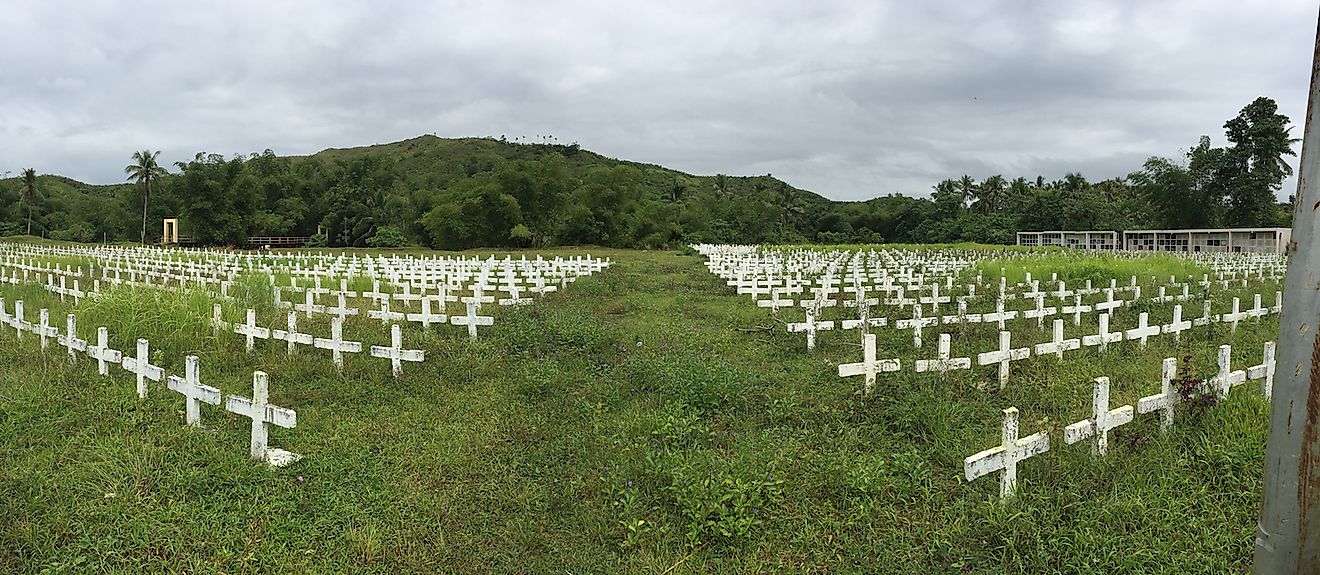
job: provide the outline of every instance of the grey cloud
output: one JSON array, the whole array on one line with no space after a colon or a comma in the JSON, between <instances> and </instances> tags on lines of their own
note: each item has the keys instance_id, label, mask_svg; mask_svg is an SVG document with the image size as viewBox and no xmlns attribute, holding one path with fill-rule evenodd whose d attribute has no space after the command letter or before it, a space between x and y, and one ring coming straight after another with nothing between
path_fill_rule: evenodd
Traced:
<instances>
[{"instance_id":1,"label":"grey cloud","mask_svg":"<svg viewBox=\"0 0 1320 575\"><path fill-rule=\"evenodd\" d=\"M608 155L669 166L693 173L772 174L828 197L853 200L896 192L923 196L937 180L968 174L1056 178L1075 170L1094 180L1126 175L1150 155L1177 156L1203 133L1222 143L1222 123L1257 95L1269 95L1300 125L1304 109L1317 10L1307 2L870 2L482 3L350 2L321 3L229 2L208 6L150 2L134 5L131 19L114 3L67 6L27 0L15 5L0 52L0 172L29 166L94 182L116 182L132 150L151 146L172 163L201 150L230 154L270 148L285 155L390 141L435 132L445 136L552 134Z\"/></svg>"}]
</instances>

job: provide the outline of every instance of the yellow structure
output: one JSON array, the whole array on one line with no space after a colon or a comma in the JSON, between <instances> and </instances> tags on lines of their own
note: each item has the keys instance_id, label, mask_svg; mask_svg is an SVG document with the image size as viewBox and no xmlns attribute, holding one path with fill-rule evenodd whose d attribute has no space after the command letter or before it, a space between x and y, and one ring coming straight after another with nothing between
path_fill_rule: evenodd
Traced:
<instances>
[{"instance_id":1,"label":"yellow structure","mask_svg":"<svg viewBox=\"0 0 1320 575\"><path fill-rule=\"evenodd\" d=\"M179 237L178 218L165 218L163 221L163 232L161 242L163 244L175 244L179 243Z\"/></svg>"}]
</instances>

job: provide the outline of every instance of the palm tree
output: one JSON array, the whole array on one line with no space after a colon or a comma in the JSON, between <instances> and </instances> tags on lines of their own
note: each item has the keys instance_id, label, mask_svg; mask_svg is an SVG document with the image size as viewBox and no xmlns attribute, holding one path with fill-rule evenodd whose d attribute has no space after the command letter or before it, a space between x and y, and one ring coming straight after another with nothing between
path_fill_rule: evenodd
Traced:
<instances>
[{"instance_id":1,"label":"palm tree","mask_svg":"<svg viewBox=\"0 0 1320 575\"><path fill-rule=\"evenodd\" d=\"M994 175L985 179L977 188L977 203L982 212L986 214L997 212L1002 208L1007 195L1008 182L1000 175Z\"/></svg>"},{"instance_id":2,"label":"palm tree","mask_svg":"<svg viewBox=\"0 0 1320 575\"><path fill-rule=\"evenodd\" d=\"M31 236L31 226L33 209L33 205L41 200L41 195L36 186L36 174L34 168L27 168L22 171L22 178L21 199L26 204L28 209L27 228L26 234Z\"/></svg>"},{"instance_id":3,"label":"palm tree","mask_svg":"<svg viewBox=\"0 0 1320 575\"><path fill-rule=\"evenodd\" d=\"M145 238L147 223L147 209L152 182L163 177L168 173L166 169L158 165L157 160L160 151L141 150L133 153L132 159L135 163L127 165L125 169L128 179L144 186L143 214L141 238L141 242L145 245Z\"/></svg>"},{"instance_id":4,"label":"palm tree","mask_svg":"<svg viewBox=\"0 0 1320 575\"><path fill-rule=\"evenodd\" d=\"M724 196L728 191L728 177L724 174L716 174L714 181L714 186L717 196Z\"/></svg>"}]
</instances>

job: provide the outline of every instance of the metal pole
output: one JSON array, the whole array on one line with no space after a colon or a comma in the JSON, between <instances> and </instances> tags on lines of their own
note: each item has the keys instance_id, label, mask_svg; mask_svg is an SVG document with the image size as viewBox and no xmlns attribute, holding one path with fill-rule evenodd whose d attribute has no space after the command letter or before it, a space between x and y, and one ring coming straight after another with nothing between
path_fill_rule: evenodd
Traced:
<instances>
[{"instance_id":1,"label":"metal pole","mask_svg":"<svg viewBox=\"0 0 1320 575\"><path fill-rule=\"evenodd\" d=\"M1285 281L1284 298L1279 328L1276 381L1272 398L1270 431L1267 443L1262 504L1257 530L1254 574L1261 575L1320 573L1320 393L1320 234L1316 228L1320 218L1320 131L1314 129L1320 97L1320 26L1318 26L1298 181L1291 240L1286 250L1290 257Z\"/></svg>"}]
</instances>

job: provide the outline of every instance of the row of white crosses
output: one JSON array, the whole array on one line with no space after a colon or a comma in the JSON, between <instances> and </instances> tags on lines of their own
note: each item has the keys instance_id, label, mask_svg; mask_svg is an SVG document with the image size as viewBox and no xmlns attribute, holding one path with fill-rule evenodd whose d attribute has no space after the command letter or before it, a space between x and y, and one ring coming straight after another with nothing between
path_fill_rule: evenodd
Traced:
<instances>
[{"instance_id":1,"label":"row of white crosses","mask_svg":"<svg viewBox=\"0 0 1320 575\"><path fill-rule=\"evenodd\" d=\"M1174 422L1174 410L1183 398L1177 386L1177 359L1167 358L1162 362L1159 393L1139 399L1135 408L1130 405L1110 407L1110 378L1098 376L1093 382L1092 416L1064 427L1064 442L1069 445L1085 441L1089 442L1093 455L1101 457L1107 455L1109 434L1112 430L1132 422L1137 414L1156 413L1162 430L1167 430ZM1017 408L1004 409L1000 445L967 457L964 462L964 476L968 482L991 473L1000 473L1000 498L1010 498L1016 490L1017 463L1050 450L1050 437L1044 430L1024 438L1019 438L1019 416ZM1223 345L1218 348L1218 371L1208 382L1208 387L1221 401L1227 399L1232 389L1248 380L1261 382L1262 394L1269 399L1275 372L1275 342L1265 342L1262 362L1245 370L1231 370L1231 346Z\"/></svg>"},{"instance_id":2,"label":"row of white crosses","mask_svg":"<svg viewBox=\"0 0 1320 575\"><path fill-rule=\"evenodd\" d=\"M219 405L222 395L218 389L201 383L198 374L198 356L189 355L185 358L185 376L167 375L164 368L150 363L150 345L148 339L136 339L136 355L129 355L110 347L108 327L98 327L95 343L77 337L77 317L68 313L64 332L49 324L49 310L40 308L38 322L34 324L24 319L24 301L14 301L13 313L7 311L4 298L0 298L0 322L15 330L16 337L21 339L24 333L36 335L44 352L52 341L65 348L70 362L76 362L80 354L96 361L100 376L110 376L109 366L116 365L136 377L136 393L141 400L149 394L149 381L160 382L164 379L167 388L182 395L185 402L185 423L192 427L201 428L201 404ZM227 396L225 410L252 419L250 454L254 460L264 461L274 466L285 466L302 457L284 450L268 448L268 425L290 428L296 427L296 411L268 404L268 375L257 370L253 377L253 397Z\"/></svg>"},{"instance_id":3,"label":"row of white crosses","mask_svg":"<svg viewBox=\"0 0 1320 575\"><path fill-rule=\"evenodd\" d=\"M335 368L343 370L343 353L360 353L363 349L362 343L343 339L343 317L332 317L330 327L331 333L329 338L316 337L311 334L298 332L297 323L298 314L292 311L287 314L286 329L269 328L257 326L255 309L247 309L245 322L231 324L222 319L221 304L213 304L212 324L214 331L231 330L245 338L246 351L251 354L255 348L255 340L260 339L284 342L289 356L295 355L299 345L330 351ZM401 325L391 324L391 344L387 346L371 345L368 350L370 356L390 360L393 377L401 376L403 362L424 362L425 350L404 348Z\"/></svg>"}]
</instances>

